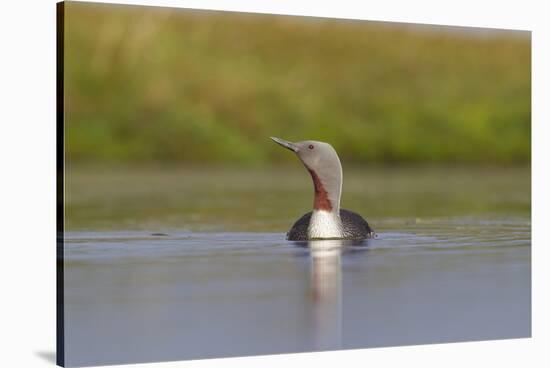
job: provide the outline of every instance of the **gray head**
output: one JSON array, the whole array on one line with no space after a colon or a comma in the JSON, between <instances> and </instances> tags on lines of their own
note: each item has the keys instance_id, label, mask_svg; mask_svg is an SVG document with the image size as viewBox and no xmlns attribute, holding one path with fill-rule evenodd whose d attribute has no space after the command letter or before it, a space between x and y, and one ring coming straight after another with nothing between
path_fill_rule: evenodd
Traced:
<instances>
[{"instance_id":1,"label":"gray head","mask_svg":"<svg viewBox=\"0 0 550 368\"><path fill-rule=\"evenodd\" d=\"M342 185L342 167L338 156L333 147L329 144L324 142L314 141L289 142L279 138L271 137L271 139L280 145L292 151L297 155L311 175L314 185L315 192L314 209L321 210L332 211L338 214L340 206L340 200Z\"/></svg>"}]
</instances>

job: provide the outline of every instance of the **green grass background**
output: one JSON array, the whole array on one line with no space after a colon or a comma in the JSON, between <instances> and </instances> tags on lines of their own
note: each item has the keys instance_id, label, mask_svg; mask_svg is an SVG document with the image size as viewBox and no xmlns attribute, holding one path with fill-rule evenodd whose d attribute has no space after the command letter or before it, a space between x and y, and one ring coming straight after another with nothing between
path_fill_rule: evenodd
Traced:
<instances>
[{"instance_id":1,"label":"green grass background","mask_svg":"<svg viewBox=\"0 0 550 368\"><path fill-rule=\"evenodd\" d=\"M295 158L269 141L268 136L278 136L290 140L316 139L330 142L346 162L391 164L424 163L527 164L530 160L531 112L531 63L530 36L528 32L486 31L360 21L92 4L68 2L66 6L65 31L65 50L66 158L68 163L121 163L174 162L178 163L254 165L279 162L294 162Z\"/></svg>"}]
</instances>

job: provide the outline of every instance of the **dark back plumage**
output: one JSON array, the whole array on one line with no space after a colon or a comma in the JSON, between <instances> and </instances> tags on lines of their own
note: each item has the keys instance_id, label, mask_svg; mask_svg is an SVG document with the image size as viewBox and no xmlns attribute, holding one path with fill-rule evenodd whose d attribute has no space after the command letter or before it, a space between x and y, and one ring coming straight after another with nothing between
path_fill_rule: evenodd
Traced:
<instances>
[{"instance_id":1,"label":"dark back plumage","mask_svg":"<svg viewBox=\"0 0 550 368\"><path fill-rule=\"evenodd\" d=\"M340 209L340 218L343 225L344 235L343 239L365 239L374 237L375 233L364 218L355 212L344 209ZM304 241L308 240L308 229L312 213L313 212L308 212L295 222L294 224L287 234L287 239L295 241Z\"/></svg>"}]
</instances>

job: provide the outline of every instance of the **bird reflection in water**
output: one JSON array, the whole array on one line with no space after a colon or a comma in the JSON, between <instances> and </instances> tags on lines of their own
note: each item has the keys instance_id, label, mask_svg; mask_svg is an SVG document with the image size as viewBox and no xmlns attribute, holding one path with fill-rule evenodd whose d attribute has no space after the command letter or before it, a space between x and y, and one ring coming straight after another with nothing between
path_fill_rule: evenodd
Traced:
<instances>
[{"instance_id":1,"label":"bird reflection in water","mask_svg":"<svg viewBox=\"0 0 550 368\"><path fill-rule=\"evenodd\" d=\"M342 347L342 321L343 317L342 298L342 273L341 258L342 254L362 253L367 250L366 241L336 240L321 240L309 241L307 244L310 250L310 286L313 308L312 312L313 322L313 340L315 349L321 350L332 349L338 349Z\"/></svg>"},{"instance_id":2,"label":"bird reflection in water","mask_svg":"<svg viewBox=\"0 0 550 368\"><path fill-rule=\"evenodd\" d=\"M342 240L320 240L307 242L311 252L310 263L310 284L313 307L314 344L316 349L336 349L341 347L342 333L342 285L341 264Z\"/></svg>"}]
</instances>

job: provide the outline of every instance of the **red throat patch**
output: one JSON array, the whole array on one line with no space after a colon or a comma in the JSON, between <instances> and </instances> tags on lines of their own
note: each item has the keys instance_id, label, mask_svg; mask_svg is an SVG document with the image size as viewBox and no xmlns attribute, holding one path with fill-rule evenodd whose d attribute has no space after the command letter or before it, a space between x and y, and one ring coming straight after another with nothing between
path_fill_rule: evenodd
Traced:
<instances>
[{"instance_id":1,"label":"red throat patch","mask_svg":"<svg viewBox=\"0 0 550 368\"><path fill-rule=\"evenodd\" d=\"M307 168L313 180L315 196L314 197L314 209L319 210L332 211L332 204L328 197L328 194L321 181L315 171L311 170L312 169Z\"/></svg>"}]
</instances>

